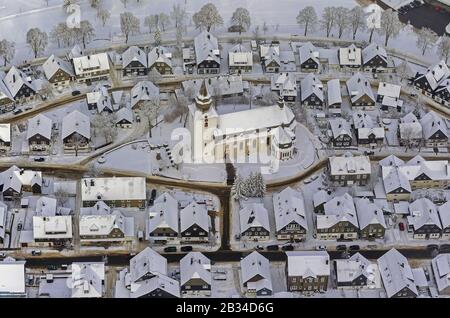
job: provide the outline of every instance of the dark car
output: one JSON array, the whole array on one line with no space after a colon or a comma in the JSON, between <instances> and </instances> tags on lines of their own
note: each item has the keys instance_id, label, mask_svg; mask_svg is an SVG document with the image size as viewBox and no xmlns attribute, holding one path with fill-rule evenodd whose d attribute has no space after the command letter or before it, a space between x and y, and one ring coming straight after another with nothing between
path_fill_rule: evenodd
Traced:
<instances>
[{"instance_id":1,"label":"dark car","mask_svg":"<svg viewBox=\"0 0 450 318\"><path fill-rule=\"evenodd\" d=\"M151 191L151 195L149 201L149 205L152 206L156 197L157 192L156 189L154 189Z\"/></svg>"},{"instance_id":2,"label":"dark car","mask_svg":"<svg viewBox=\"0 0 450 318\"><path fill-rule=\"evenodd\" d=\"M347 250L347 246L345 245L337 245L336 248L337 251L345 251Z\"/></svg>"},{"instance_id":3,"label":"dark car","mask_svg":"<svg viewBox=\"0 0 450 318\"><path fill-rule=\"evenodd\" d=\"M49 270L57 270L57 266L55 265L48 265L47 268Z\"/></svg>"},{"instance_id":4,"label":"dark car","mask_svg":"<svg viewBox=\"0 0 450 318\"><path fill-rule=\"evenodd\" d=\"M293 251L294 249L295 248L291 245L284 245L283 247L282 245L282 250L285 251Z\"/></svg>"},{"instance_id":5,"label":"dark car","mask_svg":"<svg viewBox=\"0 0 450 318\"><path fill-rule=\"evenodd\" d=\"M12 114L17 115L23 112L22 109L17 109L12 112L14 113Z\"/></svg>"},{"instance_id":6,"label":"dark car","mask_svg":"<svg viewBox=\"0 0 450 318\"><path fill-rule=\"evenodd\" d=\"M267 250L272 251L277 251L279 250L279 246L277 245L269 245L268 247L267 245Z\"/></svg>"},{"instance_id":7,"label":"dark car","mask_svg":"<svg viewBox=\"0 0 450 318\"><path fill-rule=\"evenodd\" d=\"M176 252L177 250L178 249L174 246L170 246L172 247L168 247L164 248L164 252L170 253L171 252Z\"/></svg>"},{"instance_id":8,"label":"dark car","mask_svg":"<svg viewBox=\"0 0 450 318\"><path fill-rule=\"evenodd\" d=\"M429 244L431 245L427 245L427 249L430 250L438 250L439 248L439 246L435 244Z\"/></svg>"},{"instance_id":9,"label":"dark car","mask_svg":"<svg viewBox=\"0 0 450 318\"><path fill-rule=\"evenodd\" d=\"M20 231L21 231L23 226L22 223L18 223L17 230Z\"/></svg>"},{"instance_id":10,"label":"dark car","mask_svg":"<svg viewBox=\"0 0 450 318\"><path fill-rule=\"evenodd\" d=\"M72 92L72 96L76 96L81 94L82 93L78 90L76 90Z\"/></svg>"},{"instance_id":11,"label":"dark car","mask_svg":"<svg viewBox=\"0 0 450 318\"><path fill-rule=\"evenodd\" d=\"M189 252L193 250L193 247L191 246L183 246L179 249L183 252Z\"/></svg>"},{"instance_id":12,"label":"dark car","mask_svg":"<svg viewBox=\"0 0 450 318\"><path fill-rule=\"evenodd\" d=\"M41 157L37 158L34 158L34 161L37 162L44 162L45 160L45 158Z\"/></svg>"},{"instance_id":13,"label":"dark car","mask_svg":"<svg viewBox=\"0 0 450 318\"><path fill-rule=\"evenodd\" d=\"M450 252L450 244L442 244L439 249L442 252Z\"/></svg>"},{"instance_id":14,"label":"dark car","mask_svg":"<svg viewBox=\"0 0 450 318\"><path fill-rule=\"evenodd\" d=\"M358 245L351 245L349 248L350 251L358 251L360 250L360 246Z\"/></svg>"},{"instance_id":15,"label":"dark car","mask_svg":"<svg viewBox=\"0 0 450 318\"><path fill-rule=\"evenodd\" d=\"M374 151L364 151L364 155L368 156L373 155L374 155Z\"/></svg>"}]
</instances>

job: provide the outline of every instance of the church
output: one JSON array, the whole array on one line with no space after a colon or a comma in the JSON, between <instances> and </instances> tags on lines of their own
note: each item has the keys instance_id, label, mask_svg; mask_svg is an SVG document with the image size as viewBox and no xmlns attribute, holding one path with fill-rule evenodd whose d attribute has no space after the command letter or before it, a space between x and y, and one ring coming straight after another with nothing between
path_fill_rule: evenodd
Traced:
<instances>
[{"instance_id":1,"label":"church","mask_svg":"<svg viewBox=\"0 0 450 318\"><path fill-rule=\"evenodd\" d=\"M189 106L189 118L188 125L191 135L191 149L194 163L222 163L228 161L242 163L261 163L263 158L283 160L288 160L292 158L294 153L296 120L292 110L286 106L284 101L281 97L276 105L219 115L216 110L211 97L204 80L194 103Z\"/></svg>"}]
</instances>

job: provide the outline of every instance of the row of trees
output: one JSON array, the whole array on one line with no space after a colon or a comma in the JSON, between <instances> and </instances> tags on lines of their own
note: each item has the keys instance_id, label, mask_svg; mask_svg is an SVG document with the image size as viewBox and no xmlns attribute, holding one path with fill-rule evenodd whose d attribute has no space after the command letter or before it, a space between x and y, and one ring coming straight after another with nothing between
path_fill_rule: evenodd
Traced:
<instances>
[{"instance_id":1,"label":"row of trees","mask_svg":"<svg viewBox=\"0 0 450 318\"><path fill-rule=\"evenodd\" d=\"M266 192L266 186L265 182L261 173L259 172L253 173L252 171L247 178L245 178L238 174L235 178L234 184L233 185L231 191L232 198L236 200L245 199L253 197L263 198Z\"/></svg>"}]
</instances>

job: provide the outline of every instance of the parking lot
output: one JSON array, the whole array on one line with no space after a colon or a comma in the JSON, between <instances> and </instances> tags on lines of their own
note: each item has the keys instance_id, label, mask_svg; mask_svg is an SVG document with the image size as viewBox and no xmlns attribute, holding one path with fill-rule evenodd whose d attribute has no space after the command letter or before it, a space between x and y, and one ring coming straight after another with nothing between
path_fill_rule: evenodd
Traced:
<instances>
[{"instance_id":1,"label":"parking lot","mask_svg":"<svg viewBox=\"0 0 450 318\"><path fill-rule=\"evenodd\" d=\"M405 24L409 22L410 24L419 29L423 27L427 27L430 28L440 36L444 34L445 28L448 24L450 20L450 13L443 10L437 11L434 6L426 4L419 7L411 8L399 9L399 19Z\"/></svg>"}]
</instances>

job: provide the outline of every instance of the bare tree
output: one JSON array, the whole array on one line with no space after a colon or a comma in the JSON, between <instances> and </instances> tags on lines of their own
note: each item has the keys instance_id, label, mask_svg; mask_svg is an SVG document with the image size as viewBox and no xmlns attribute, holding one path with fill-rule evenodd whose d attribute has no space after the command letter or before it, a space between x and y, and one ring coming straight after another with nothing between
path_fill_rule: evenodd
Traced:
<instances>
[{"instance_id":1,"label":"bare tree","mask_svg":"<svg viewBox=\"0 0 450 318\"><path fill-rule=\"evenodd\" d=\"M251 20L249 11L245 8L240 7L235 10L231 18L231 22L234 26L238 26L239 28L239 34L241 34L242 30L246 30L245 31L249 28L251 24Z\"/></svg>"},{"instance_id":2,"label":"bare tree","mask_svg":"<svg viewBox=\"0 0 450 318\"><path fill-rule=\"evenodd\" d=\"M435 44L438 38L437 34L429 28L424 27L419 30L417 36L417 45L421 50L423 56L426 53L430 47L431 46Z\"/></svg>"},{"instance_id":3,"label":"bare tree","mask_svg":"<svg viewBox=\"0 0 450 318\"><path fill-rule=\"evenodd\" d=\"M325 7L324 10L322 14L322 18L321 22L322 28L326 31L326 35L328 38L335 24L336 18L336 8L334 7Z\"/></svg>"},{"instance_id":4,"label":"bare tree","mask_svg":"<svg viewBox=\"0 0 450 318\"><path fill-rule=\"evenodd\" d=\"M62 188L58 188L54 193L54 195L57 201L60 206L64 206L67 202L69 198L69 193Z\"/></svg>"},{"instance_id":5,"label":"bare tree","mask_svg":"<svg viewBox=\"0 0 450 318\"><path fill-rule=\"evenodd\" d=\"M155 98L155 99L151 101L147 101L140 107L138 111L141 117L141 118L146 119L148 124L149 130L149 137L152 138L152 129L156 126L160 111L160 104L159 100Z\"/></svg>"},{"instance_id":6,"label":"bare tree","mask_svg":"<svg viewBox=\"0 0 450 318\"><path fill-rule=\"evenodd\" d=\"M196 28L202 29L205 28L209 32L212 28L217 27L223 25L223 20L217 9L214 4L208 3L201 8L199 12L195 13L192 18Z\"/></svg>"},{"instance_id":7,"label":"bare tree","mask_svg":"<svg viewBox=\"0 0 450 318\"><path fill-rule=\"evenodd\" d=\"M105 27L106 23L110 18L110 12L106 9L102 8L97 11L97 18L99 18L102 22L102 26Z\"/></svg>"},{"instance_id":8,"label":"bare tree","mask_svg":"<svg viewBox=\"0 0 450 318\"><path fill-rule=\"evenodd\" d=\"M175 28L179 28L180 27L184 28L186 24L187 18L188 18L187 13L184 7L183 7L179 4L174 4L170 16L174 23Z\"/></svg>"},{"instance_id":9,"label":"bare tree","mask_svg":"<svg viewBox=\"0 0 450 318\"><path fill-rule=\"evenodd\" d=\"M297 22L299 25L304 27L304 36L306 36L308 31L308 29L314 30L314 29L318 22L318 18L316 13L314 7L310 6L306 7L300 11L297 17Z\"/></svg>"},{"instance_id":10,"label":"bare tree","mask_svg":"<svg viewBox=\"0 0 450 318\"><path fill-rule=\"evenodd\" d=\"M160 13L159 16L159 25L161 28L164 33L166 29L166 28L170 23L170 17L166 14L164 13Z\"/></svg>"},{"instance_id":11,"label":"bare tree","mask_svg":"<svg viewBox=\"0 0 450 318\"><path fill-rule=\"evenodd\" d=\"M156 46L160 46L162 43L161 33L159 29L160 28L156 28L154 35L154 45Z\"/></svg>"},{"instance_id":12,"label":"bare tree","mask_svg":"<svg viewBox=\"0 0 450 318\"><path fill-rule=\"evenodd\" d=\"M145 16L144 22L144 26L149 28L149 33L153 33L152 32L153 29L158 27L159 21L158 23L159 17L158 15L150 15L146 17Z\"/></svg>"},{"instance_id":13,"label":"bare tree","mask_svg":"<svg viewBox=\"0 0 450 318\"><path fill-rule=\"evenodd\" d=\"M384 11L383 10L381 17L381 28L379 31L385 38L385 42L384 46L387 46L390 38L395 38L399 33L403 26L398 17L398 13L393 11L392 9L388 9Z\"/></svg>"},{"instance_id":14,"label":"bare tree","mask_svg":"<svg viewBox=\"0 0 450 318\"><path fill-rule=\"evenodd\" d=\"M349 26L349 11L347 8L343 7L337 7L335 11L335 18L336 24L338 31L338 37L341 38L345 29Z\"/></svg>"},{"instance_id":15,"label":"bare tree","mask_svg":"<svg viewBox=\"0 0 450 318\"><path fill-rule=\"evenodd\" d=\"M449 58L450 54L450 37L448 36L442 36L440 39L438 46L438 52L441 58L445 60L445 62L447 62Z\"/></svg>"},{"instance_id":16,"label":"bare tree","mask_svg":"<svg viewBox=\"0 0 450 318\"><path fill-rule=\"evenodd\" d=\"M169 123L173 122L176 118L180 118L180 123L182 120L183 115L188 113L188 100L185 96L181 95L182 96L177 96L174 94L172 94L169 99L169 104L170 106L167 112L165 113L164 117L164 121Z\"/></svg>"},{"instance_id":17,"label":"bare tree","mask_svg":"<svg viewBox=\"0 0 450 318\"><path fill-rule=\"evenodd\" d=\"M354 8L349 11L349 24L352 31L352 39L355 40L356 35L359 29L364 29L366 25L366 23L364 14L364 10L359 6L355 6Z\"/></svg>"},{"instance_id":18,"label":"bare tree","mask_svg":"<svg viewBox=\"0 0 450 318\"><path fill-rule=\"evenodd\" d=\"M67 10L68 7L74 4L77 4L78 2L78 0L64 0L63 5L63 9L66 10Z\"/></svg>"},{"instance_id":19,"label":"bare tree","mask_svg":"<svg viewBox=\"0 0 450 318\"><path fill-rule=\"evenodd\" d=\"M128 0L121 0L122 4L123 2L124 8L128 8L127 7Z\"/></svg>"},{"instance_id":20,"label":"bare tree","mask_svg":"<svg viewBox=\"0 0 450 318\"><path fill-rule=\"evenodd\" d=\"M120 13L120 20L121 30L125 36L126 38L126 43L128 43L129 37L130 35L138 33L140 29L140 23L138 18L134 16L131 12Z\"/></svg>"},{"instance_id":21,"label":"bare tree","mask_svg":"<svg viewBox=\"0 0 450 318\"><path fill-rule=\"evenodd\" d=\"M47 98L52 96L53 94L53 85L51 83L47 82L44 82L41 87L39 92L41 96L45 96Z\"/></svg>"},{"instance_id":22,"label":"bare tree","mask_svg":"<svg viewBox=\"0 0 450 318\"><path fill-rule=\"evenodd\" d=\"M15 54L15 43L13 42L8 41L5 39L1 41L0 42L0 57L3 58L4 62L4 66L11 62Z\"/></svg>"},{"instance_id":23,"label":"bare tree","mask_svg":"<svg viewBox=\"0 0 450 318\"><path fill-rule=\"evenodd\" d=\"M84 20L80 22L80 28L77 28L76 33L79 39L82 43L83 44L83 48L86 48L87 43L89 43L95 35L95 31L90 22L86 20Z\"/></svg>"},{"instance_id":24,"label":"bare tree","mask_svg":"<svg viewBox=\"0 0 450 318\"><path fill-rule=\"evenodd\" d=\"M102 0L89 0L89 2L92 8L99 8L101 6L102 2Z\"/></svg>"},{"instance_id":25,"label":"bare tree","mask_svg":"<svg viewBox=\"0 0 450 318\"><path fill-rule=\"evenodd\" d=\"M266 21L264 21L263 24L262 29L264 34L266 34L267 30L268 32L268 27Z\"/></svg>"},{"instance_id":26,"label":"bare tree","mask_svg":"<svg viewBox=\"0 0 450 318\"><path fill-rule=\"evenodd\" d=\"M34 54L34 57L37 58L38 54L42 53L45 49L48 44L48 37L46 32L42 31L38 28L31 28L27 33L27 43L31 48Z\"/></svg>"}]
</instances>

